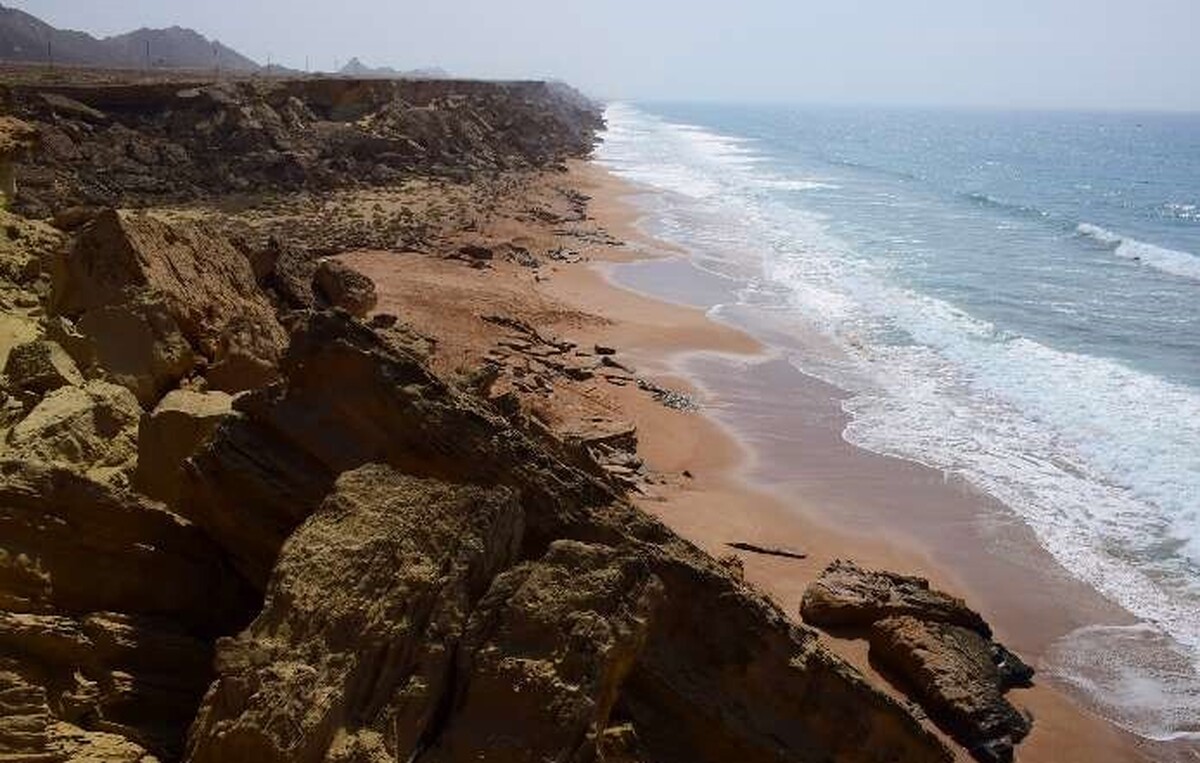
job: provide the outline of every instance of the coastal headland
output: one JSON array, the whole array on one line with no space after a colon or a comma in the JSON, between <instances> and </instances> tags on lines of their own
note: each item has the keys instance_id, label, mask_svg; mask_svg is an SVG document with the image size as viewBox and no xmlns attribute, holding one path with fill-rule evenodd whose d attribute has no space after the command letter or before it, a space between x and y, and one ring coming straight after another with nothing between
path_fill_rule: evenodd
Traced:
<instances>
[{"instance_id":1,"label":"coastal headland","mask_svg":"<svg viewBox=\"0 0 1200 763\"><path fill-rule=\"evenodd\" d=\"M156 77L13 68L0 88L0 153L8 208L0 213L0 364L4 371L0 503L0 753L17 760L369 761L414 760L728 761L1163 760L1177 751L1143 742L1084 712L1031 671L1021 651L1039 625L1016 622L964 572L943 566L905 538L851 531L816 505L795 506L751 480L752 466L773 454L710 413L719 398L687 372L686 360L764 361L760 343L694 309L616 286L609 276L620 263L682 255L638 232L634 189L587 161L602 124L600 107L564 85L534 82ZM838 439L807 438L796 458L840 458ZM897 465L871 464L900 497L914 485ZM830 394L812 383L794 389L820 407Z\"/></svg>"}]
</instances>

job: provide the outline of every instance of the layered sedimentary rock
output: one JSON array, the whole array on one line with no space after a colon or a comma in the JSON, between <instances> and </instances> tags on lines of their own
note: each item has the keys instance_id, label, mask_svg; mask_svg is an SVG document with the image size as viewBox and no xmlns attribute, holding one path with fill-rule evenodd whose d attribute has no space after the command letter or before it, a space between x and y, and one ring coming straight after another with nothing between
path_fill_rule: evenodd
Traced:
<instances>
[{"instance_id":1,"label":"layered sedimentary rock","mask_svg":"<svg viewBox=\"0 0 1200 763\"><path fill-rule=\"evenodd\" d=\"M40 146L36 153L15 157L10 167L21 180L17 207L29 215L47 216L77 205L147 205L257 190L319 190L352 185L392 183L414 174L462 177L471 172L543 166L590 150L600 119L595 106L567 87L538 82L399 81L338 79L285 81L165 82L76 87L59 83L0 86L0 97L26 122Z\"/></svg>"},{"instance_id":2,"label":"layered sedimentary rock","mask_svg":"<svg viewBox=\"0 0 1200 763\"><path fill-rule=\"evenodd\" d=\"M148 751L167 756L178 754L182 735L211 676L211 638L241 624L252 601L218 548L196 527L147 501L96 482L66 467L3 459L0 463L0 686L0 703L7 703L0 727L0 754L26 755L28 760L101 759L138 760Z\"/></svg>"},{"instance_id":3,"label":"layered sedimentary rock","mask_svg":"<svg viewBox=\"0 0 1200 763\"><path fill-rule=\"evenodd\" d=\"M413 352L391 344L344 313L312 314L297 327L278 383L238 400L239 417L223 421L209 444L190 460L185 511L231 553L249 579L264 583L269 605L255 625L221 650L221 674L202 708L190 745L197 760L246 749L274 760L291 749L260 729L292 728L305 753L352 760L463 759L484 750L508 750L497 759L589 760L603 747L660 761L777 760L944 760L949 753L909 715L819 646L815 633L795 625L721 566L616 496L616 490L554 450L431 374ZM417 570L438 569L456 615L432 637L398 630L369 613L418 605L430 595L415 572L392 562L400 554ZM385 632L395 657L326 662L316 654L349 648L320 646L345 628L319 612L352 612L366 633ZM511 495L525 529L459 530L457 501L430 499L431 491L488 505L482 495ZM460 553L491 559L488 573L464 595L456 565L429 561ZM418 655L426 648L454 652L453 666L434 658L431 678ZM368 573L359 555L378 560L387 573ZM272 672L271 665L313 665L309 670ZM498 541L514 544L505 556L486 550ZM465 512L480 521L493 514L478 508ZM330 698L315 708L311 696Z\"/></svg>"},{"instance_id":4,"label":"layered sedimentary rock","mask_svg":"<svg viewBox=\"0 0 1200 763\"><path fill-rule=\"evenodd\" d=\"M1002 695L1012 686L1028 686L1034 672L1015 655L991 638L991 629L981 616L960 599L931 588L926 579L867 569L840 559L831 564L804 594L800 610L806 622L839 632L866 636L870 644L869 659L921 703L935 720L982 761L1011 761L1014 745L1028 734L1032 723Z\"/></svg>"},{"instance_id":5,"label":"layered sedimentary rock","mask_svg":"<svg viewBox=\"0 0 1200 763\"><path fill-rule=\"evenodd\" d=\"M522 513L510 491L458 486L406 477L386 467L368 466L342 476L333 495L288 540L273 573L261 614L244 633L219 645L218 676L190 734L189 758L194 761L252 760L265 762L325 759L332 744L382 745L392 752L383 760L407 757L427 735L452 684L460 639L472 606L498 572L516 559L522 528Z\"/></svg>"},{"instance_id":6,"label":"layered sedimentary rock","mask_svg":"<svg viewBox=\"0 0 1200 763\"><path fill-rule=\"evenodd\" d=\"M0 301L22 308L0 348L6 367L0 502L0 755L37 760L520 761L949 761L950 752L902 706L874 688L731 570L679 538L622 497L636 458L632 429L575 439L553 435L431 369L424 339L392 315L361 323L374 301L373 286L352 272L281 240L232 242L221 230L181 215L92 208L200 199L232 192L386 184L415 172L455 179L471 172L547 166L591 148L596 109L564 88L539 83L301 82L155 83L97 88L3 86L0 95L35 127L39 149L18 162L23 188L17 208L53 218L65 233L23 222L4 231L22 247L0 250ZM632 376L606 349L597 367ZM927 664L902 660L895 667L920 677Z\"/></svg>"},{"instance_id":7,"label":"layered sedimentary rock","mask_svg":"<svg viewBox=\"0 0 1200 763\"><path fill-rule=\"evenodd\" d=\"M73 246L56 259L51 310L74 320L88 339L85 360L133 390L147 407L193 369L197 359L205 363L204 375L212 387L232 391L257 387L275 377L275 367L287 339L270 302L259 289L248 259L224 238L200 224L185 222L165 223L152 217L109 210L100 214L81 231Z\"/></svg>"}]
</instances>

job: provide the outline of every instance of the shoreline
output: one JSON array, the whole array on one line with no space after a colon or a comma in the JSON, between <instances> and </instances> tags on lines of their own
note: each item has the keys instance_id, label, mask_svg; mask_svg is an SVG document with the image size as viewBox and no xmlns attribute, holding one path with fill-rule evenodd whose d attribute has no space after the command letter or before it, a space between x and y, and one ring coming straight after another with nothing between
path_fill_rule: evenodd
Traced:
<instances>
[{"instance_id":1,"label":"shoreline","mask_svg":"<svg viewBox=\"0 0 1200 763\"><path fill-rule=\"evenodd\" d=\"M613 341L660 383L673 382L700 391L707 403L699 414L713 425L702 437L728 441L729 457L724 462L706 464L714 473L706 480L637 502L683 535L717 556L731 551L725 544L737 540L795 546L809 554L807 560L782 560L740 552L747 579L766 592L795 620L803 589L833 559L848 556L864 564L923 576L982 610L1002 641L1039 662L1057 636L1082 625L1132 616L1062 570L1015 515L1005 527L992 528L1008 554L983 553L962 544L965 524L990 520L1007 509L963 482L946 482L939 472L923 465L866 451L840 437L847 416L839 407L845 392L801 373L773 354L744 325L711 319L697 302L667 301L633 277L623 278L620 270L634 263L667 262L691 269L686 252L652 238L639 225L645 215L634 198L645 193L592 162L584 172L591 212L606 230L634 245L637 255L609 257L590 267L608 287L700 314L718 332L741 332L754 342L754 352L731 355L723 344L665 347L667 343L639 341L637 331ZM1161 760L1181 746L1144 739L1087 710L1043 673L1033 688L1012 690L1010 700L1034 714L1033 732L1017 749L1019 761ZM687 468L670 433L647 430L639 449L655 466ZM822 636L827 645L892 692L866 661L866 642ZM763 381L758 390L785 391L798 403L787 412L753 400L733 399L749 380ZM906 511L886 524L887 539L879 539L880 515L853 509L866 492L892 510L903 504ZM601 300L581 300L579 290L556 288L550 290L562 298L628 321L630 313ZM1056 591L1022 590L1021 578L1043 577L1052 569ZM1021 609L1034 609L1051 620L1021 621L1014 616ZM844 488L838 484L860 480L865 470L874 484ZM1055 593L1070 595L1071 607L1058 606ZM1021 605L1032 594L1043 597L1034 607ZM1003 587L987 585L999 574L1007 581ZM936 553L934 545L956 549L954 554ZM784 469L801 472L787 478Z\"/></svg>"},{"instance_id":2,"label":"shoreline","mask_svg":"<svg viewBox=\"0 0 1200 763\"><path fill-rule=\"evenodd\" d=\"M380 294L377 312L395 314L438 341L433 363L446 371L472 367L494 351L502 335L478 318L491 312L510 315L584 348L606 344L640 377L699 399L700 412L668 409L634 384L553 381L551 390L521 400L532 416L558 431L633 425L638 452L652 475L633 502L715 557L737 556L748 580L798 623L800 598L808 584L835 558L851 558L866 566L922 576L981 611L1001 640L1037 664L1056 629L1041 621L1023 622L1014 603L979 581L997 572L979 563L955 511L980 504L980 495L945 483L940 473L914 463L872 454L843 441L838 391L796 371L744 328L711 319L699 305L670 301L622 280L621 267L647 262L688 267L685 252L648 235L637 226L642 214L631 199L641 191L593 162L572 161L568 174L542 181L542 188L563 186L590 196L586 220L620 241L580 238L578 262L551 262L536 270L499 257L478 268L424 254L364 251L342 255L349 264L373 279ZM1177 747L1146 741L1083 709L1042 674L1032 689L1013 689L1010 701L1034 714L1033 733L1016 748L1018 761L1161 761ZM504 220L486 227L490 239L546 251L563 245L563 230L548 231L529 221ZM903 699L868 663L866 642L822 636L822 642L886 692ZM1018 600L1032 595L1027 567L1004 555L1003 589ZM797 560L736 551L727 544L739 542L798 548L808 557ZM881 501L885 508L905 507L881 538L879 516L855 512L859 504ZM949 563L930 546L939 542L964 551L967 560ZM1043 611L1054 613L1055 591L1037 591ZM691 283L693 303L715 294L703 284ZM1072 595L1084 597L1084 585L1076 583Z\"/></svg>"}]
</instances>

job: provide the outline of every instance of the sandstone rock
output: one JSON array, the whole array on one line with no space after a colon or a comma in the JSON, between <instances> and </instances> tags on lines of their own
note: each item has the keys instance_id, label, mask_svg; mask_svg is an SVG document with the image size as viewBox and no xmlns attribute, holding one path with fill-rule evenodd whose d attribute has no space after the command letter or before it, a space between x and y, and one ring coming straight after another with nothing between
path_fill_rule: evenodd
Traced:
<instances>
[{"instance_id":1,"label":"sandstone rock","mask_svg":"<svg viewBox=\"0 0 1200 763\"><path fill-rule=\"evenodd\" d=\"M837 560L828 566L817 580L806 589L801 605L801 613L807 623L824 627L863 627L887 617L909 615L925 620L955 624L978 632L988 638L992 632L984 619L960 599L932 589L926 579L887 572L866 570L849 561Z\"/></svg>"},{"instance_id":2,"label":"sandstone rock","mask_svg":"<svg viewBox=\"0 0 1200 763\"><path fill-rule=\"evenodd\" d=\"M17 346L36 340L41 334L37 321L27 316L0 312L0 361L6 365L11 350Z\"/></svg>"},{"instance_id":3,"label":"sandstone rock","mask_svg":"<svg viewBox=\"0 0 1200 763\"><path fill-rule=\"evenodd\" d=\"M263 762L323 759L337 736L341 747L363 745L363 735L378 734L390 760L408 759L433 727L454 679L456 647L474 602L482 595L494 575L515 560L521 534L521 513L510 491L458 486L406 477L386 467L368 466L342 476L333 495L286 543L271 579L262 612L243 634L219 645L218 678L209 691L189 738L189 761L254 760ZM358 736L354 745L343 737Z\"/></svg>"},{"instance_id":4,"label":"sandstone rock","mask_svg":"<svg viewBox=\"0 0 1200 763\"><path fill-rule=\"evenodd\" d=\"M281 367L287 381L240 397L234 407L245 415L221 425L211 443L191 460L182 511L231 551L248 578L264 585L282 541L324 498L338 474L372 462L392 464L412 474L473 483L519 487L531 512L530 531L552 541L547 521L585 521L588 507L612 499L612 492L593 476L562 463L571 456L565 446L556 452L518 431L483 404L433 376L416 353L389 342L343 313L316 313L299 323Z\"/></svg>"},{"instance_id":5,"label":"sandstone rock","mask_svg":"<svg viewBox=\"0 0 1200 763\"><path fill-rule=\"evenodd\" d=\"M230 570L221 551L195 526L141 498L121 492L59 466L6 459L0 461L0 609L16 612L72 614L109 611L170 617L199 632L219 631L243 616L246 599L244 585Z\"/></svg>"},{"instance_id":6,"label":"sandstone rock","mask_svg":"<svg viewBox=\"0 0 1200 763\"><path fill-rule=\"evenodd\" d=\"M105 382L93 381L82 387L63 387L47 394L9 433L7 457L59 464L82 471L100 474L125 473L131 471L136 461L136 426L142 410L128 389Z\"/></svg>"},{"instance_id":7,"label":"sandstone rock","mask_svg":"<svg viewBox=\"0 0 1200 763\"><path fill-rule=\"evenodd\" d=\"M51 712L47 688L13 669L15 660L0 661L0 754L8 761L87 761L97 763L150 763L156 759L140 746L117 734L99 731L87 731L77 726L57 719Z\"/></svg>"},{"instance_id":8,"label":"sandstone rock","mask_svg":"<svg viewBox=\"0 0 1200 763\"><path fill-rule=\"evenodd\" d=\"M553 542L542 559L522 565L498 576L471 616L460 649L453 707L423 758L432 761L454 761L486 758L501 760L594 760L613 706L645 640L653 612L662 599L662 586L637 553L571 541Z\"/></svg>"},{"instance_id":9,"label":"sandstone rock","mask_svg":"<svg viewBox=\"0 0 1200 763\"><path fill-rule=\"evenodd\" d=\"M78 617L0 612L0 649L13 659L7 675L0 669L0 684L7 680L27 700L15 712L21 714L25 736L20 740L27 754L61 755L52 759L137 761L149 757L149 749L165 757L178 757L179 743L211 676L211 646L161 619L102 612ZM4 750L4 731L0 724L0 750Z\"/></svg>"},{"instance_id":10,"label":"sandstone rock","mask_svg":"<svg viewBox=\"0 0 1200 763\"><path fill-rule=\"evenodd\" d=\"M173 390L166 395L152 412L141 415L138 432L138 465L132 481L136 488L146 495L174 506L179 502L183 477L183 462L208 441L222 420L233 415L231 395L217 391L203 393L187 390Z\"/></svg>"},{"instance_id":11,"label":"sandstone rock","mask_svg":"<svg viewBox=\"0 0 1200 763\"><path fill-rule=\"evenodd\" d=\"M178 757L184 732L211 677L211 637L243 624L250 602L244 583L233 574L220 552L197 528L141 498L115 490L62 467L3 459L0 463L0 688L0 754L21 753L37 760L141 760L151 752L167 758Z\"/></svg>"},{"instance_id":12,"label":"sandstone rock","mask_svg":"<svg viewBox=\"0 0 1200 763\"><path fill-rule=\"evenodd\" d=\"M256 271L266 271L261 283L272 290L284 307L295 309L312 309L316 304L316 298L313 287L314 276L317 268L317 258L293 244L272 238L267 241L266 253L262 255L269 263L259 260Z\"/></svg>"},{"instance_id":13,"label":"sandstone rock","mask_svg":"<svg viewBox=\"0 0 1200 763\"><path fill-rule=\"evenodd\" d=\"M1028 734L1030 723L1002 695L1011 686L1028 685L1034 672L1014 654L991 639L991 630L982 617L959 599L930 588L927 580L893 573L864 570L850 562L836 560L804 593L801 609L805 621L869 638L871 659L924 707L931 718L984 762L1012 760L1013 746Z\"/></svg>"},{"instance_id":14,"label":"sandstone rock","mask_svg":"<svg viewBox=\"0 0 1200 763\"><path fill-rule=\"evenodd\" d=\"M144 214L104 211L81 231L73 248L54 262L52 311L74 318L105 308L127 306L132 300L161 298L171 319L196 353L207 359L214 369L227 365L237 367L223 378L224 387L243 383L258 384L271 375L261 370L275 367L286 338L269 301L259 290L248 260L221 236L201 224L182 222L168 224ZM257 369L248 374L242 369L248 365Z\"/></svg>"},{"instance_id":15,"label":"sandstone rock","mask_svg":"<svg viewBox=\"0 0 1200 763\"><path fill-rule=\"evenodd\" d=\"M83 313L75 325L79 338L73 337L68 345L77 361L91 374L100 375L130 390L143 407L152 407L164 393L193 371L196 366L196 357L162 297L154 294L140 294L121 304L101 306Z\"/></svg>"},{"instance_id":16,"label":"sandstone rock","mask_svg":"<svg viewBox=\"0 0 1200 763\"><path fill-rule=\"evenodd\" d=\"M50 341L39 340L19 345L12 349L4 366L4 372L11 384L21 389L42 395L64 386L82 386L83 378L72 359L58 344Z\"/></svg>"},{"instance_id":17,"label":"sandstone rock","mask_svg":"<svg viewBox=\"0 0 1200 763\"><path fill-rule=\"evenodd\" d=\"M327 305L343 309L357 317L364 317L373 309L377 302L377 296L375 286L371 279L335 259L325 258L319 261L314 276L314 290L320 299Z\"/></svg>"},{"instance_id":18,"label":"sandstone rock","mask_svg":"<svg viewBox=\"0 0 1200 763\"><path fill-rule=\"evenodd\" d=\"M664 584L663 604L657 609L643 650L623 689L614 715L632 722L646 759L657 761L745 761L754 763L780 760L897 761L951 761L951 753L894 702L870 686L856 671L823 648L815 631L791 623L773 604L690 545L670 535L644 547L651 572ZM619 507L612 507L613 516L600 519L636 527L638 520Z\"/></svg>"},{"instance_id":19,"label":"sandstone rock","mask_svg":"<svg viewBox=\"0 0 1200 763\"><path fill-rule=\"evenodd\" d=\"M870 659L900 679L939 722L979 760L989 763L1013 760L1013 746L1028 734L1032 723L1002 696L1004 685L999 668L994 664L992 643L976 631L942 622L925 621L907 615L883 619L870 631Z\"/></svg>"},{"instance_id":20,"label":"sandstone rock","mask_svg":"<svg viewBox=\"0 0 1200 763\"><path fill-rule=\"evenodd\" d=\"M40 221L25 219L0 207L0 281L24 287L30 286L40 277L44 261L48 260L64 243L65 237L60 231Z\"/></svg>"}]
</instances>

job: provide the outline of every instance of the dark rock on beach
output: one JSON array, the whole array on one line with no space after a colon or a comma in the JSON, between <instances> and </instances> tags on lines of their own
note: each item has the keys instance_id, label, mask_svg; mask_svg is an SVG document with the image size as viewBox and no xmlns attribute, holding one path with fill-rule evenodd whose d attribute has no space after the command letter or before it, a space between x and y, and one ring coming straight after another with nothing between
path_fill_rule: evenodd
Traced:
<instances>
[{"instance_id":1,"label":"dark rock on beach","mask_svg":"<svg viewBox=\"0 0 1200 763\"><path fill-rule=\"evenodd\" d=\"M921 704L933 719L982 762L1011 761L1014 746L1029 733L1032 721L1016 709L1002 694L1013 686L1028 686L1034 672L1016 655L992 639L990 627L979 614L957 598L931 588L926 579L864 569L851 562L839 560L831 564L805 592L800 609L805 621L843 635L861 636L870 640L869 660Z\"/></svg>"}]
</instances>

